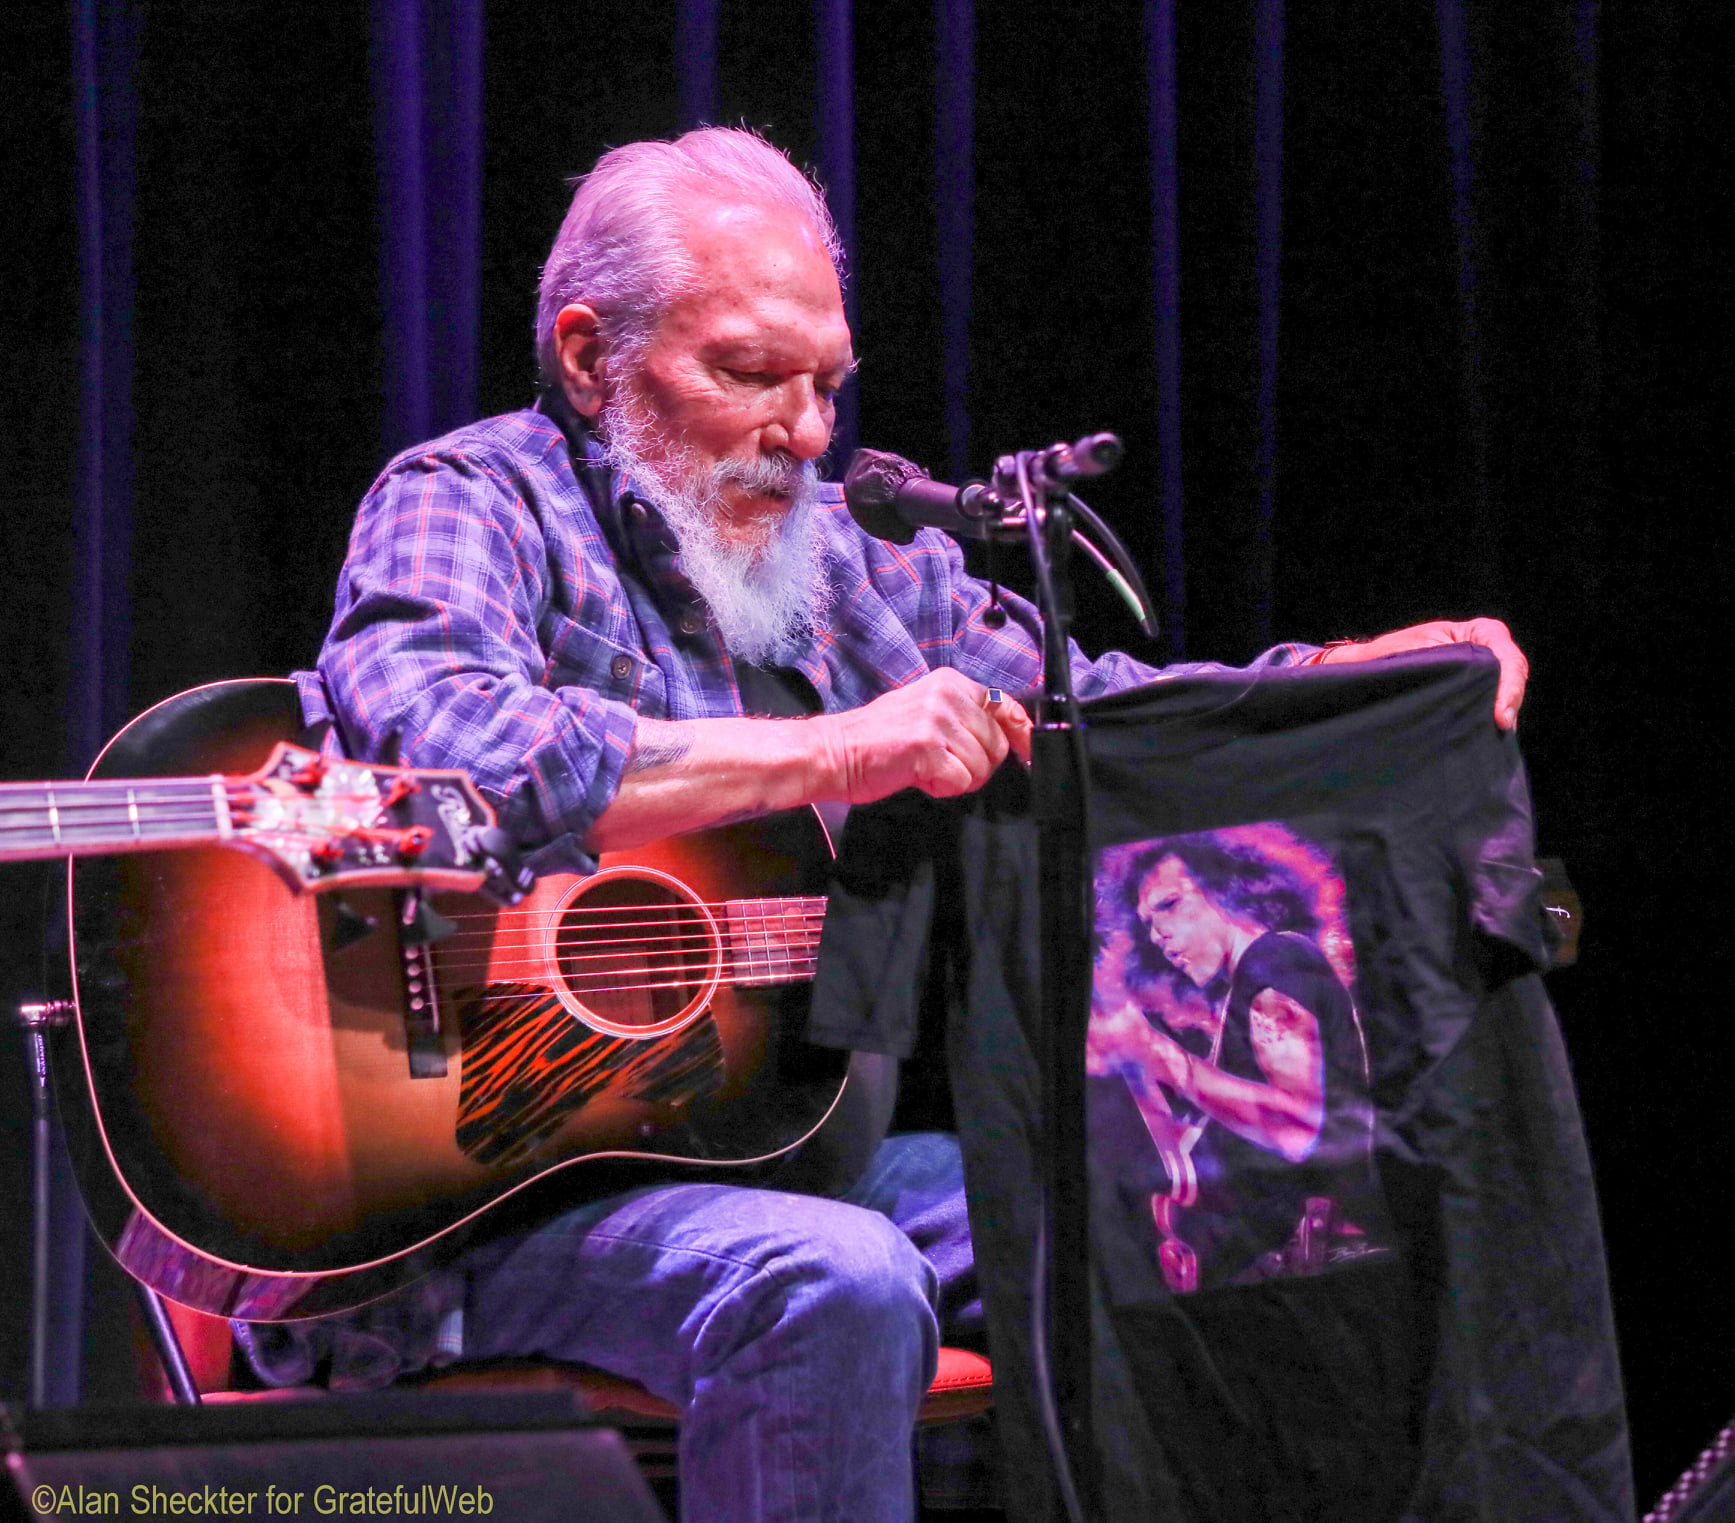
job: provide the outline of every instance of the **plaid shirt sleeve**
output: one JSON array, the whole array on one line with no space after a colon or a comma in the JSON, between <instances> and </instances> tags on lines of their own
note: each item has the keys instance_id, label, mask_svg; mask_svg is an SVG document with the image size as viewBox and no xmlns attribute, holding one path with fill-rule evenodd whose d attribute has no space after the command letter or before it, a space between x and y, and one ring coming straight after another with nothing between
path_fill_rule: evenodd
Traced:
<instances>
[{"instance_id":1,"label":"plaid shirt sleeve","mask_svg":"<svg viewBox=\"0 0 1735 1523\"><path fill-rule=\"evenodd\" d=\"M907 545L867 537L849 517L840 492L828 484L821 500L830 511L829 542L838 593L829 624L799 666L833 710L855 707L940 667L951 666L974 680L1026 697L1040 686L1042 659L1039 615L1030 602L1002 588L999 602L1007 618L996 627L985 620L990 604L989 584L970 575L958 543L938 530L921 529ZM1159 669L1118 651L1089 659L1074 641L1070 656L1075 690L1080 699L1095 698L1165 678L1227 669L1212 663L1182 664ZM1296 663L1309 657L1314 647L1285 644L1263 653L1246 670Z\"/></svg>"},{"instance_id":2,"label":"plaid shirt sleeve","mask_svg":"<svg viewBox=\"0 0 1735 1523\"><path fill-rule=\"evenodd\" d=\"M976 680L1016 692L1029 692L1041 684L1040 618L1034 605L1002 588L999 598L1008 620L996 630L982 620L991 600L988 585L968 574L957 542L932 530L944 556L952 596L951 663ZM1229 670L1218 662L1190 662L1156 668L1116 650L1092 659L1073 640L1069 649L1075 695L1083 701L1163 679ZM1250 662L1245 670L1300 664L1317 653L1317 647L1286 642L1269 649Z\"/></svg>"},{"instance_id":3,"label":"plaid shirt sleeve","mask_svg":"<svg viewBox=\"0 0 1735 1523\"><path fill-rule=\"evenodd\" d=\"M362 502L338 588L336 614L318 663L350 753L412 765L465 767L517 839L540 848L530 860L538 871L594 871L596 860L579 845L614 796L634 732L635 714L630 704L578 685L544 686L549 660L539 640L539 620L550 595L544 527L530 501L536 493L524 470L502 464L505 453L449 447L394 461Z\"/></svg>"}]
</instances>

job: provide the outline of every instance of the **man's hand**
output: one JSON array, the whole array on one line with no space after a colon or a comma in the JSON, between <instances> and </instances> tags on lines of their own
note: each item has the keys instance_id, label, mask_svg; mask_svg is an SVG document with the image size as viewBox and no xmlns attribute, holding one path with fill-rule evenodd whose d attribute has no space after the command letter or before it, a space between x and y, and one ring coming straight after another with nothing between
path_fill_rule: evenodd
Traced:
<instances>
[{"instance_id":1,"label":"man's hand","mask_svg":"<svg viewBox=\"0 0 1735 1523\"><path fill-rule=\"evenodd\" d=\"M679 721L638 720L631 752L613 802L596 821L586 839L592 851L616 851L724 822L825 800L868 803L912 785L940 798L980 788L1011 750L1028 763L1032 725L1019 702L945 668L852 711L797 720L715 718Z\"/></svg>"},{"instance_id":2,"label":"man's hand","mask_svg":"<svg viewBox=\"0 0 1735 1523\"><path fill-rule=\"evenodd\" d=\"M912 786L936 797L953 797L981 787L1011 751L1028 764L1032 724L1019 702L947 668L941 668L858 709L814 718L806 724L822 740L821 777L814 796L836 798L853 804L871 802Z\"/></svg>"},{"instance_id":3,"label":"man's hand","mask_svg":"<svg viewBox=\"0 0 1735 1523\"><path fill-rule=\"evenodd\" d=\"M1464 622L1434 621L1395 631L1369 641L1327 647L1320 657L1320 664L1370 660L1407 651L1455 643L1474 643L1486 647L1498 658L1500 673L1494 709L1495 722L1503 729L1513 730L1522 703L1529 670L1527 659L1515 644L1506 625L1496 618L1479 618Z\"/></svg>"}]
</instances>

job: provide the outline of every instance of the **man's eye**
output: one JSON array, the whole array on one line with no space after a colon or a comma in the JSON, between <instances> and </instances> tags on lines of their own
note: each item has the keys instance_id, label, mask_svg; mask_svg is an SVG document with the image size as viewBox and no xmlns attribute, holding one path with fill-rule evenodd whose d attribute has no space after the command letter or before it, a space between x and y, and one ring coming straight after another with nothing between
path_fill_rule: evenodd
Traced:
<instances>
[{"instance_id":1,"label":"man's eye","mask_svg":"<svg viewBox=\"0 0 1735 1523\"><path fill-rule=\"evenodd\" d=\"M781 377L772 372L737 370L732 369L727 372L731 378L745 384L766 387L778 385L781 381Z\"/></svg>"}]
</instances>

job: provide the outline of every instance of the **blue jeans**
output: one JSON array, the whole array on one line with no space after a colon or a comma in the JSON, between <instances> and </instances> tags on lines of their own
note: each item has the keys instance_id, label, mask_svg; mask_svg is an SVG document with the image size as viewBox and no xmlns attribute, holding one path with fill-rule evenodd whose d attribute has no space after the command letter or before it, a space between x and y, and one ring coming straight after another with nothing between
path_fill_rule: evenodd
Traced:
<instances>
[{"instance_id":1,"label":"blue jeans","mask_svg":"<svg viewBox=\"0 0 1735 1523\"><path fill-rule=\"evenodd\" d=\"M590 1364L632 1379L684 1409L679 1455L684 1516L749 1523L900 1523L912 1515L911 1434L916 1412L934 1372L942 1328L948 1341L979 1341L981 1325L956 1139L940 1133L887 1138L859 1183L842 1201L727 1185L677 1184L634 1191L575 1209L516 1239L481 1250L470 1262L463 1351L469 1358L535 1354Z\"/></svg>"}]
</instances>

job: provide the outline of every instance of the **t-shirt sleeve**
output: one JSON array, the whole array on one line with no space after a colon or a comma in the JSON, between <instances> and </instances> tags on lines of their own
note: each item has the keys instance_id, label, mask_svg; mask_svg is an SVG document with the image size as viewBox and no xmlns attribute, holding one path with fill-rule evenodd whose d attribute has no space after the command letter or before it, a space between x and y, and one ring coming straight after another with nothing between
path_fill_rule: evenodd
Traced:
<instances>
[{"instance_id":1,"label":"t-shirt sleeve","mask_svg":"<svg viewBox=\"0 0 1735 1523\"><path fill-rule=\"evenodd\" d=\"M1268 935L1253 942L1244 957L1239 980L1254 994L1269 989L1289 997L1317 1016L1334 993L1341 999L1342 989L1322 953L1300 936Z\"/></svg>"},{"instance_id":2,"label":"t-shirt sleeve","mask_svg":"<svg viewBox=\"0 0 1735 1523\"><path fill-rule=\"evenodd\" d=\"M1523 965L1546 970L1552 950L1544 928L1545 911L1540 903L1544 877L1535 860L1534 817L1527 776L1514 735L1497 731L1489 724L1478 737L1477 759L1483 763L1481 787L1465 789L1468 803L1458 822L1457 841L1460 860L1468 884L1470 921L1479 931L1518 953Z\"/></svg>"},{"instance_id":3,"label":"t-shirt sleeve","mask_svg":"<svg viewBox=\"0 0 1735 1523\"><path fill-rule=\"evenodd\" d=\"M318 664L350 754L412 766L464 767L540 871L594 871L595 859L580 843L615 795L633 735L636 716L631 706L579 686L542 687L547 661L537 636L550 574L539 520L511 478L483 459L456 452L409 457L390 468L362 502L338 588L335 616Z\"/></svg>"}]
</instances>

